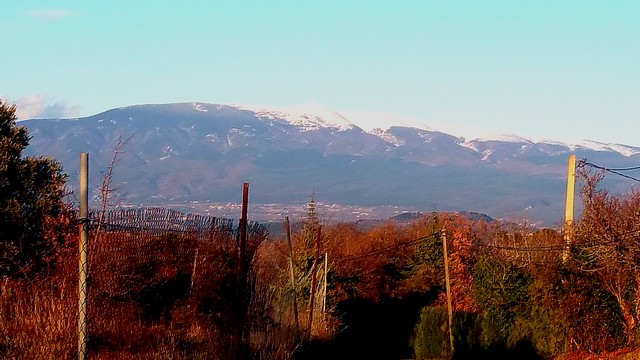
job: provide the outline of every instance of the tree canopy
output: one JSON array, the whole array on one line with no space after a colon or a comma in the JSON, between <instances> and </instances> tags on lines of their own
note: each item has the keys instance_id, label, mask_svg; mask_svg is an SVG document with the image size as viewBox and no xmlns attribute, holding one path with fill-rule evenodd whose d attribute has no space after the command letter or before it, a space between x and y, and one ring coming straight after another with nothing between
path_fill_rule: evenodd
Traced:
<instances>
[{"instance_id":1,"label":"tree canopy","mask_svg":"<svg viewBox=\"0 0 640 360\"><path fill-rule=\"evenodd\" d=\"M51 158L39 157L23 157L22 153L29 144L30 137L26 128L16 125L16 106L8 104L0 99L0 276L14 276L23 277L43 269L51 258L60 239L55 230L56 221L65 209L64 197L66 176L62 171L61 165Z\"/></svg>"}]
</instances>

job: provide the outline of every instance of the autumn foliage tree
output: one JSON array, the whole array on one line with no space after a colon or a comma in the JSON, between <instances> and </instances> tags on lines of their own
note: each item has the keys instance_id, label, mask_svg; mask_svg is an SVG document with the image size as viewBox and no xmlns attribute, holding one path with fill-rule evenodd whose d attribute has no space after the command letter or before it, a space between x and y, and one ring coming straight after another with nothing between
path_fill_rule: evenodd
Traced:
<instances>
[{"instance_id":1,"label":"autumn foliage tree","mask_svg":"<svg viewBox=\"0 0 640 360\"><path fill-rule=\"evenodd\" d=\"M65 224L58 220L66 208L63 200L64 194L64 186L66 178L59 163L49 158L22 157L22 153L29 143L30 137L26 128L16 125L16 105L10 106L0 99L0 276L25 277L44 268L55 252L57 246L61 241L60 232L55 230Z\"/></svg>"},{"instance_id":2,"label":"autumn foliage tree","mask_svg":"<svg viewBox=\"0 0 640 360\"><path fill-rule=\"evenodd\" d=\"M574 265L578 270L589 274L597 279L597 285L603 290L610 293L616 301L628 344L635 342L635 332L640 321L640 192L636 191L623 195L613 195L597 187L604 176L599 173L591 173L583 167L580 174L583 181L582 194L584 208L581 219L574 232Z\"/></svg>"}]
</instances>

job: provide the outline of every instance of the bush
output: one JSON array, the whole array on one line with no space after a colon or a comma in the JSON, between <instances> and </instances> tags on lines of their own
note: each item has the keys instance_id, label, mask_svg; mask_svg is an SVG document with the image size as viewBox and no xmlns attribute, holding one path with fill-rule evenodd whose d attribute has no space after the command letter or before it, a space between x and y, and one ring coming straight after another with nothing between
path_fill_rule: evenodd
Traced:
<instances>
[{"instance_id":1,"label":"bush","mask_svg":"<svg viewBox=\"0 0 640 360\"><path fill-rule=\"evenodd\" d=\"M531 283L530 277L522 270L496 257L485 255L479 258L473 269L473 286L474 298L485 315L482 326L483 330L483 343L485 347L498 343L506 344L512 324L513 318L519 309L525 305L528 299L528 288Z\"/></svg>"},{"instance_id":2,"label":"bush","mask_svg":"<svg viewBox=\"0 0 640 360\"><path fill-rule=\"evenodd\" d=\"M527 340L531 342L539 354L548 359L558 355L566 350L566 343L568 323L567 315L560 301L561 294L554 288L553 279L544 278L535 280L530 286L528 303L515 315L506 346L512 347L520 341Z\"/></svg>"},{"instance_id":3,"label":"bush","mask_svg":"<svg viewBox=\"0 0 640 360\"><path fill-rule=\"evenodd\" d=\"M471 354L479 348L481 335L481 323L482 318L476 314L464 312L453 312L452 326L454 349L454 354L451 355L448 328L448 320L447 309L444 307L424 307L421 313L420 319L415 328L413 343L414 352L417 359L427 359L440 358L444 359L454 357L463 357Z\"/></svg>"},{"instance_id":4,"label":"bush","mask_svg":"<svg viewBox=\"0 0 640 360\"><path fill-rule=\"evenodd\" d=\"M441 358L445 358L450 357L449 344L447 312L446 308L440 307L426 307L421 311L420 320L415 329L415 337L413 346L416 359Z\"/></svg>"}]
</instances>

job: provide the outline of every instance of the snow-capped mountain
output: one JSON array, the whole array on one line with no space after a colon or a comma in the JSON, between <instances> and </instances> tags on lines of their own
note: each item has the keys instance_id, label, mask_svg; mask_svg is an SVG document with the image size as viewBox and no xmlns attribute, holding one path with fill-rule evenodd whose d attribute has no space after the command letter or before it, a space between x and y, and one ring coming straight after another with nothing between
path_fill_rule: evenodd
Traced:
<instances>
[{"instance_id":1,"label":"snow-capped mountain","mask_svg":"<svg viewBox=\"0 0 640 360\"><path fill-rule=\"evenodd\" d=\"M241 105L233 105L239 110L245 110L253 112L259 119L278 120L294 125L304 131L310 131L317 130L321 128L327 128L341 130L348 130L352 129L356 126L340 114L320 104L308 104L297 106L291 106L279 109L275 108L269 108ZM204 105L198 104L194 106L202 106Z\"/></svg>"},{"instance_id":2,"label":"snow-capped mountain","mask_svg":"<svg viewBox=\"0 0 640 360\"><path fill-rule=\"evenodd\" d=\"M367 119L364 114L344 115L320 105L280 108L194 103L129 106L78 119L38 119L19 122L29 128L32 138L28 154L53 156L61 161L74 185L79 153L90 152L93 185L97 186L101 171L107 167L116 137L131 137L116 170L116 181L121 184L124 202L138 204L172 204L191 201L237 202L237 190L242 181L252 182L252 202L269 203L304 203L313 191L322 202L367 206L399 205L424 211L439 210L462 210L482 212L494 217L524 217L549 224L559 223L563 212L567 156L572 153L591 162L615 167L640 164L640 148L616 144L604 144L592 141L579 144L568 144L552 141L535 141L516 136L469 139L437 131L424 124L398 119ZM630 189L629 181L611 178L606 185L616 192Z\"/></svg>"}]
</instances>

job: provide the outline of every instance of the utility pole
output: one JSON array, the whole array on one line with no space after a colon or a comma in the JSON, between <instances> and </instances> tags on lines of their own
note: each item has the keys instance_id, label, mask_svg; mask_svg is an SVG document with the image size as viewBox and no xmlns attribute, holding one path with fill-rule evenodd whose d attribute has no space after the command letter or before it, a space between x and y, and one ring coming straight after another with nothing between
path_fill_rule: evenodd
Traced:
<instances>
[{"instance_id":1,"label":"utility pole","mask_svg":"<svg viewBox=\"0 0 640 360\"><path fill-rule=\"evenodd\" d=\"M81 223L79 249L79 282L78 323L78 359L83 360L87 358L87 286L88 266L87 262L88 252L88 233L89 229L88 208L88 163L89 153L81 153L80 157L79 200L79 214Z\"/></svg>"},{"instance_id":2,"label":"utility pole","mask_svg":"<svg viewBox=\"0 0 640 360\"><path fill-rule=\"evenodd\" d=\"M296 330L296 342L299 342L300 338L300 330L298 314L297 295L297 290L295 278L293 258L293 253L290 224L288 215L285 218L285 231L288 245L289 257L290 276L291 284L293 292L293 304L294 318Z\"/></svg>"},{"instance_id":3,"label":"utility pole","mask_svg":"<svg viewBox=\"0 0 640 360\"><path fill-rule=\"evenodd\" d=\"M565 214L564 231L565 249L563 253L563 262L568 261L569 255L570 245L572 241L573 229L574 200L576 169L576 155L570 154L568 160L567 180L566 193Z\"/></svg>"},{"instance_id":4,"label":"utility pole","mask_svg":"<svg viewBox=\"0 0 640 360\"><path fill-rule=\"evenodd\" d=\"M445 282L447 299L448 319L448 326L450 345L450 351L453 356L454 349L452 329L452 311L451 296L450 283L448 263L447 238L446 240L446 230L443 228L441 232L442 236L443 248L444 266L445 270Z\"/></svg>"}]
</instances>

